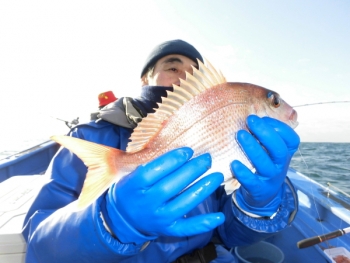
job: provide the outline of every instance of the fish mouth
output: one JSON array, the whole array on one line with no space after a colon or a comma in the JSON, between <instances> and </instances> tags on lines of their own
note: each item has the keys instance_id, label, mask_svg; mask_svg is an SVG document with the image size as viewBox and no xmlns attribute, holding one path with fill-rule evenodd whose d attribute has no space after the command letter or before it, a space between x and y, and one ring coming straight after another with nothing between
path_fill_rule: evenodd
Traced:
<instances>
[{"instance_id":1,"label":"fish mouth","mask_svg":"<svg viewBox=\"0 0 350 263\"><path fill-rule=\"evenodd\" d=\"M290 127L292 127L294 129L298 126L299 122L297 120L298 115L296 111L295 112L294 108L290 116L289 117L289 122L288 120Z\"/></svg>"}]
</instances>

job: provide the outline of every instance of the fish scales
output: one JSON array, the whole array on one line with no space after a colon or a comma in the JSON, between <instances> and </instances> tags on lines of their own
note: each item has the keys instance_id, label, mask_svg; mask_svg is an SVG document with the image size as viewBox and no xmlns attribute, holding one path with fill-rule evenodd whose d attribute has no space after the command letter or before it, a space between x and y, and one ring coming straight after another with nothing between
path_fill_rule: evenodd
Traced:
<instances>
[{"instance_id":1,"label":"fish scales","mask_svg":"<svg viewBox=\"0 0 350 263\"><path fill-rule=\"evenodd\" d=\"M171 116L157 136L150 141L144 154L145 162L159 155L172 149L184 146L189 146L194 150L195 156L208 152L211 154L213 161L213 167L216 167L217 171L223 172L225 176L225 181L232 178L229 168L229 162L224 162L227 160L239 159L248 166L248 161L235 140L235 135L238 130L245 129L245 120L250 112L250 106L249 91L243 90L245 85L237 84L230 85L219 85L200 94L184 105L176 112ZM222 166L223 162L227 164Z\"/></svg>"},{"instance_id":2,"label":"fish scales","mask_svg":"<svg viewBox=\"0 0 350 263\"><path fill-rule=\"evenodd\" d=\"M168 92L168 95L159 106L155 113L148 114L133 131L130 141L125 152L117 149L66 136L55 136L51 138L66 147L81 158L88 168L88 172L78 202L78 208L83 208L90 204L107 189L122 176L128 174L139 166L172 149L185 146L191 147L194 151L194 156L209 152L212 157L212 167L208 172L222 172L227 187L231 190L239 185L237 181L233 179L230 170L230 161L239 160L252 170L253 168L236 141L235 137L238 130L247 129L245 122L247 115L254 114L260 116L268 116L281 120L294 128L297 124L297 115L293 108L280 98L278 93L253 84L245 83L233 83L226 82L225 78L215 70L211 71L199 62L200 70L194 69L194 75L186 74L186 80L181 80L180 86L174 86L174 92ZM195 76L201 79L207 78L201 83Z\"/></svg>"}]
</instances>

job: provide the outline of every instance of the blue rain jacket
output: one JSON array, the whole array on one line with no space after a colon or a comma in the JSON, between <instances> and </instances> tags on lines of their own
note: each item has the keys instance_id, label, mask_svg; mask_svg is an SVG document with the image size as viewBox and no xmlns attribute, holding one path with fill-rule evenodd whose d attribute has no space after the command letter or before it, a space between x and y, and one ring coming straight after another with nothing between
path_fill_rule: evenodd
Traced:
<instances>
[{"instance_id":1,"label":"blue rain jacket","mask_svg":"<svg viewBox=\"0 0 350 263\"><path fill-rule=\"evenodd\" d=\"M297 210L297 200L294 188L288 179L284 198L277 214L271 219L260 219L252 218L243 213L234 205L231 195L227 195L223 186L219 187L214 193L192 211L188 216L221 211L225 214L226 219L224 223L212 231L195 236L181 237L175 237L161 236L151 242L140 245L121 243L107 231L100 216L101 210L101 203L104 199L104 194L87 208L80 211L72 211L69 204L77 199L81 191L87 169L80 159L65 148L61 148L53 159L46 173L50 180L42 188L27 214L24 224L23 235L27 242L26 263L32 263L63 262L67 263L86 262L126 262L160 262L164 263L172 262L182 255L191 253L194 249L204 247L209 241L215 241L218 257L212 263L221 263L236 262L234 256L229 252L229 248L252 243L263 239L287 227L294 218ZM124 150L133 129L121 127L105 121L92 122L80 125L71 130L70 134L76 137Z\"/></svg>"}]
</instances>

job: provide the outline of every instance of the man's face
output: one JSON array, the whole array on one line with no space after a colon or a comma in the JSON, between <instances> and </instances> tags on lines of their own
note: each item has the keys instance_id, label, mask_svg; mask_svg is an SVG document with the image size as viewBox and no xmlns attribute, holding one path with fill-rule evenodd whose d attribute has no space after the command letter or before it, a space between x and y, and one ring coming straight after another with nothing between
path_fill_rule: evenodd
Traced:
<instances>
[{"instance_id":1,"label":"man's face","mask_svg":"<svg viewBox=\"0 0 350 263\"><path fill-rule=\"evenodd\" d=\"M155 86L162 86L171 87L173 84L180 85L180 78L185 79L186 77L185 72L193 73L192 66L198 68L197 63L185 56L175 54L173 55L168 55L158 60L154 68L152 75L146 73L141 79L142 86L148 85Z\"/></svg>"}]
</instances>

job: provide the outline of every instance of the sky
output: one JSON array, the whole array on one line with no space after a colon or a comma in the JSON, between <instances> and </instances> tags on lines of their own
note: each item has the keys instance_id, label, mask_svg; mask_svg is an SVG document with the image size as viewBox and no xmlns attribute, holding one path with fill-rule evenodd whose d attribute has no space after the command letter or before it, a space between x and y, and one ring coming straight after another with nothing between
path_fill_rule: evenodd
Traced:
<instances>
[{"instance_id":1,"label":"sky","mask_svg":"<svg viewBox=\"0 0 350 263\"><path fill-rule=\"evenodd\" d=\"M2 115L2 123L0 131L0 150L16 143L23 147L22 141L47 138L54 134L67 133L68 129L60 119L69 120L79 117L80 122L88 121L91 112L97 110L99 93L110 90L117 96L137 96L140 92L140 72L146 57L155 45L171 39L182 39L194 45L216 68L220 69L230 82L248 82L276 91L292 106L329 101L350 101L350 1L300 0L289 1L271 0L262 1L258 0L245 1L225 0L210 1L206 0L181 0L175 1L153 0L127 1L51 0L12 1L0 0L0 111ZM295 129L303 142L350 142L350 103L333 103L296 108L300 125Z\"/></svg>"}]
</instances>

